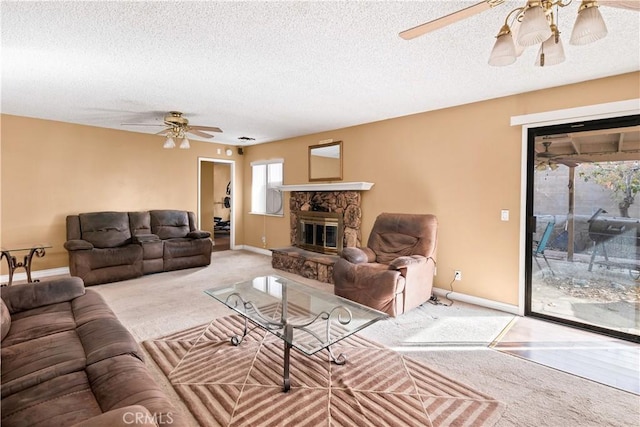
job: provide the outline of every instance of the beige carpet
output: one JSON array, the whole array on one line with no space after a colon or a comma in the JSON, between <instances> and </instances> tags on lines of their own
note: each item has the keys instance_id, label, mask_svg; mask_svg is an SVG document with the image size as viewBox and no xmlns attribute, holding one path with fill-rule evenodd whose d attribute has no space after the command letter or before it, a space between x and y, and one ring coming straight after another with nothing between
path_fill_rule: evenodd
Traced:
<instances>
[{"instance_id":1,"label":"beige carpet","mask_svg":"<svg viewBox=\"0 0 640 427\"><path fill-rule=\"evenodd\" d=\"M505 409L494 427L533 427L550 426L573 427L625 427L638 425L640 417L640 403L638 396L491 349L487 345L514 316L457 301L450 307L425 304L400 317L379 322L360 332L361 336L382 344L423 363L446 376L457 379L505 403ZM241 250L214 252L211 265L207 267L147 275L140 278L91 287L103 295L118 317L140 343L210 322L233 313L224 305L205 295L204 289L245 280L259 275L279 274L329 292L333 292L333 286L272 269L271 257ZM155 379L189 420L189 427L199 427L182 400L152 358L147 355L147 364ZM491 283L478 283L477 286L491 286Z\"/></svg>"},{"instance_id":2,"label":"beige carpet","mask_svg":"<svg viewBox=\"0 0 640 427\"><path fill-rule=\"evenodd\" d=\"M209 324L195 327L157 339L145 341L144 346L201 426L439 426L492 426L499 419L503 404L488 396L438 373L421 362L402 355L372 341L356 336L343 340L332 348L335 354L343 353L348 357L345 366L329 363L327 352L320 352L310 358L295 350L291 354L291 391L282 393L283 341L259 328L253 330L238 347L231 345L229 338L243 330L243 323L238 315L217 318Z\"/></svg>"}]
</instances>

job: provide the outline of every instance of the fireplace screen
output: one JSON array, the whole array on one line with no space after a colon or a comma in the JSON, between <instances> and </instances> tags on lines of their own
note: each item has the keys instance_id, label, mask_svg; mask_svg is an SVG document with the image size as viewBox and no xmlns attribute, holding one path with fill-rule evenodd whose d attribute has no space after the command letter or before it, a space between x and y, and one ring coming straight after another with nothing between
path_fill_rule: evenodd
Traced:
<instances>
[{"instance_id":1,"label":"fireplace screen","mask_svg":"<svg viewBox=\"0 0 640 427\"><path fill-rule=\"evenodd\" d=\"M342 219L339 214L324 212L300 212L298 218L298 246L315 252L330 254L335 254L342 250Z\"/></svg>"}]
</instances>

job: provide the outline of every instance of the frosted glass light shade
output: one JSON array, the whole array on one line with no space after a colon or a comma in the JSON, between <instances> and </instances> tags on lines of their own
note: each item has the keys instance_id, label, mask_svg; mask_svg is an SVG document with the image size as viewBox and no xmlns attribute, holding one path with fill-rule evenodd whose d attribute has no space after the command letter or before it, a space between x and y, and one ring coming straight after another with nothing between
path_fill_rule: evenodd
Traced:
<instances>
[{"instance_id":1,"label":"frosted glass light shade","mask_svg":"<svg viewBox=\"0 0 640 427\"><path fill-rule=\"evenodd\" d=\"M535 66L549 66L556 65L565 61L565 56L562 41L559 37L557 44L553 35L547 39L541 46L536 57ZM541 54L544 53L544 64L542 64L541 59Z\"/></svg>"},{"instance_id":2,"label":"frosted glass light shade","mask_svg":"<svg viewBox=\"0 0 640 427\"><path fill-rule=\"evenodd\" d=\"M608 32L605 22L597 6L590 6L579 11L572 32L570 40L570 44L575 45L585 45L596 41L606 36Z\"/></svg>"},{"instance_id":3,"label":"frosted glass light shade","mask_svg":"<svg viewBox=\"0 0 640 427\"><path fill-rule=\"evenodd\" d=\"M189 149L190 147L190 143L187 137L185 136L182 141L179 147L181 149Z\"/></svg>"},{"instance_id":4,"label":"frosted glass light shade","mask_svg":"<svg viewBox=\"0 0 640 427\"><path fill-rule=\"evenodd\" d=\"M543 8L540 6L535 6L533 7L529 7L525 10L523 19L518 32L517 42L520 46L527 47L541 43L549 38L552 33Z\"/></svg>"},{"instance_id":5,"label":"frosted glass light shade","mask_svg":"<svg viewBox=\"0 0 640 427\"><path fill-rule=\"evenodd\" d=\"M493 66L504 66L509 65L515 62L517 58L515 44L511 33L507 33L498 36L491 53L488 63Z\"/></svg>"},{"instance_id":6,"label":"frosted glass light shade","mask_svg":"<svg viewBox=\"0 0 640 427\"><path fill-rule=\"evenodd\" d=\"M176 146L174 140L171 136L167 136L167 137L163 146L163 148L168 149L174 148Z\"/></svg>"},{"instance_id":7,"label":"frosted glass light shade","mask_svg":"<svg viewBox=\"0 0 640 427\"><path fill-rule=\"evenodd\" d=\"M520 57L524 51L525 47L518 44L517 41L518 35L520 31L521 22L520 21L516 19L512 25L511 28L511 32L513 40L514 40L515 50L516 57Z\"/></svg>"}]
</instances>

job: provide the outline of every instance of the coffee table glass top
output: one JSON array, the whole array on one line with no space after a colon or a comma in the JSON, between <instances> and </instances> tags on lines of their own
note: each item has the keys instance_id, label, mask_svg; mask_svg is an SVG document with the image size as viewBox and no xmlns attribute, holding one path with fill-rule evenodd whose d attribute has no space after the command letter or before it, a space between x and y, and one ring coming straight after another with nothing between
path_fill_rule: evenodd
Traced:
<instances>
[{"instance_id":1,"label":"coffee table glass top","mask_svg":"<svg viewBox=\"0 0 640 427\"><path fill-rule=\"evenodd\" d=\"M206 293L256 324L284 340L297 349L309 355L326 348L339 341L388 316L384 313L332 294L276 275L257 277L248 281L206 290Z\"/></svg>"}]
</instances>

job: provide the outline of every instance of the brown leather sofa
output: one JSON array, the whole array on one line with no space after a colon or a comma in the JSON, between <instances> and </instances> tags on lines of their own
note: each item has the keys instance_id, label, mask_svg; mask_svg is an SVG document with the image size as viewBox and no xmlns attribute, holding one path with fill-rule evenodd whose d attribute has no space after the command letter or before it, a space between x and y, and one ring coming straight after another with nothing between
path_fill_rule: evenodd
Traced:
<instances>
[{"instance_id":1,"label":"brown leather sofa","mask_svg":"<svg viewBox=\"0 0 640 427\"><path fill-rule=\"evenodd\" d=\"M433 215L383 213L377 217L367 243L367 247L362 248L352 247L344 248L333 269L334 291L338 295L387 313L395 317L428 301L431 296L436 261L437 233L437 218Z\"/></svg>"},{"instance_id":2,"label":"brown leather sofa","mask_svg":"<svg viewBox=\"0 0 640 427\"><path fill-rule=\"evenodd\" d=\"M2 322L1 363L0 381L1 387L1 423L2 427L21 426L77 426L184 425L184 420L154 380L146 368L140 347L96 291L86 290L81 279L74 277L2 288L0 305Z\"/></svg>"},{"instance_id":3,"label":"brown leather sofa","mask_svg":"<svg viewBox=\"0 0 640 427\"><path fill-rule=\"evenodd\" d=\"M186 211L174 210L152 210L139 212L94 212L67 216L66 221L67 240L64 245L69 254L69 267L71 275L82 278L86 286L134 278L151 273L204 266L209 265L211 261L212 243L209 232L196 230L195 213Z\"/></svg>"}]
</instances>

